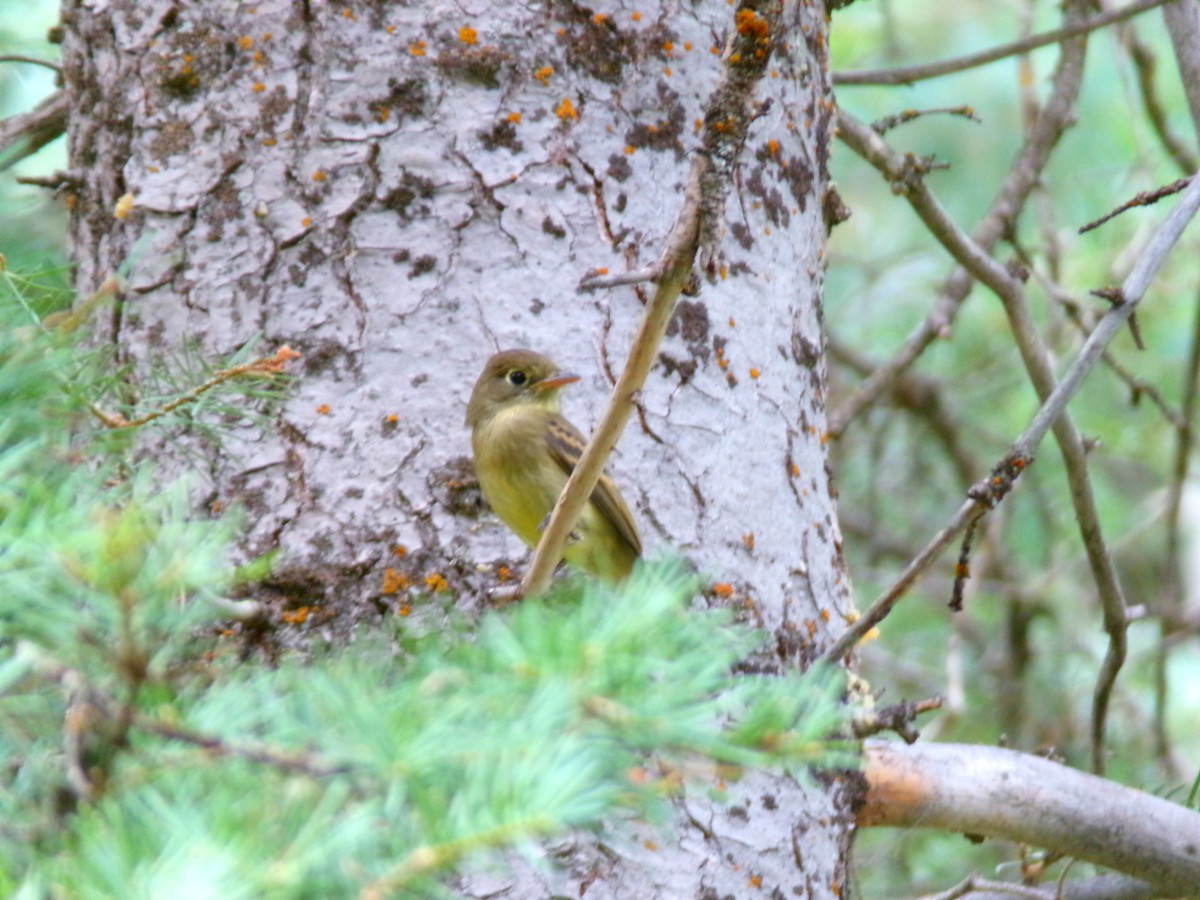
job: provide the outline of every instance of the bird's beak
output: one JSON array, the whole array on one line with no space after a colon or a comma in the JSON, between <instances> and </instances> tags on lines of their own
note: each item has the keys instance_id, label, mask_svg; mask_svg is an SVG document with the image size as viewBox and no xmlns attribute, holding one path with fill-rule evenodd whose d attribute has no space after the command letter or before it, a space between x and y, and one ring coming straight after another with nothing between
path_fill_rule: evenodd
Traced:
<instances>
[{"instance_id":1,"label":"bird's beak","mask_svg":"<svg viewBox=\"0 0 1200 900\"><path fill-rule=\"evenodd\" d=\"M538 391L554 390L579 381L582 377L574 374L565 373L541 380L531 386Z\"/></svg>"}]
</instances>

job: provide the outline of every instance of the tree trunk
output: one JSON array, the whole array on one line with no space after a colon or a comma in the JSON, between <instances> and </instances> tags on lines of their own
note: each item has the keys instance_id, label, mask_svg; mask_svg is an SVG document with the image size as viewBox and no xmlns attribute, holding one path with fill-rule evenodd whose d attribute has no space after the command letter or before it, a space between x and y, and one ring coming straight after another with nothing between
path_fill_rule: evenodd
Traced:
<instances>
[{"instance_id":1,"label":"tree trunk","mask_svg":"<svg viewBox=\"0 0 1200 900\"><path fill-rule=\"evenodd\" d=\"M464 405L483 362L495 350L527 345L586 377L567 395L566 412L586 433L627 353L646 296L639 286L582 294L577 283L590 270L626 271L652 264L679 209L688 166L724 67L725 37L755 21L723 0L652 5L642 14L611 4L380 4L268 0L252 5L170 0L64 4L66 85L71 95L70 155L79 178L70 231L81 296L122 268L123 299L105 314L96 335L128 369L130 397L150 398L152 373L188 350L214 360L261 334L267 351L285 343L302 353L297 380L272 429L235 423L220 447L199 430L145 434L142 452L171 474L201 468L200 504L250 513L245 556L282 550L259 598L326 609L304 627L343 632L356 622L404 607L436 621L438 588L468 604L527 563L525 548L484 507L470 467ZM851 610L825 450L825 371L821 314L831 103L823 6L786 3L781 34L762 35L771 63L756 91L762 106L735 169L719 279L683 302L612 466L653 553L681 547L716 583L711 602L732 604L771 633L769 666L804 666L843 629ZM840 896L846 881L849 798L838 782L799 788L791 779L752 774L727 786L731 802L711 805L699 790L680 800L680 835L625 827L621 842L578 837L551 854L561 866L503 876L511 897ZM467 887L481 896L498 890L491 875ZM133 213L114 215L129 194Z\"/></svg>"}]
</instances>

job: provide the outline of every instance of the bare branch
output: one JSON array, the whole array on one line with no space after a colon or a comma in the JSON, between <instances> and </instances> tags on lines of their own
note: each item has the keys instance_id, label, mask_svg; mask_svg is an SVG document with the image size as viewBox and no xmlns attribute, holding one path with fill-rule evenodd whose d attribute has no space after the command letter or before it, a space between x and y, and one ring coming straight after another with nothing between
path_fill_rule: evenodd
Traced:
<instances>
[{"instance_id":1,"label":"bare branch","mask_svg":"<svg viewBox=\"0 0 1200 900\"><path fill-rule=\"evenodd\" d=\"M1141 0L1121 9L1111 11L1079 23L1013 42L971 55L936 63L916 65L889 70L861 70L832 73L833 85L907 85L920 81L970 69L1079 36L1129 18L1176 0Z\"/></svg>"},{"instance_id":2,"label":"bare branch","mask_svg":"<svg viewBox=\"0 0 1200 900\"><path fill-rule=\"evenodd\" d=\"M40 66L47 68L59 74L62 72L61 66L52 61L30 56L17 54L5 54L0 56L0 63L22 63Z\"/></svg>"},{"instance_id":3,"label":"bare branch","mask_svg":"<svg viewBox=\"0 0 1200 900\"><path fill-rule=\"evenodd\" d=\"M0 121L0 172L32 154L64 133L66 129L69 107L69 99L65 91L59 89L30 112L17 115Z\"/></svg>"},{"instance_id":4,"label":"bare branch","mask_svg":"<svg viewBox=\"0 0 1200 900\"><path fill-rule=\"evenodd\" d=\"M1052 79L1050 96L1042 108L987 215L977 224L970 237L986 252L990 252L1004 235L1014 231L1016 222L1030 195L1039 183L1052 151L1065 131L1074 121L1074 106L1082 81L1084 48L1082 39L1065 43ZM974 284L974 279L966 268L956 267L942 286L933 309L905 340L893 357L877 369L831 414L828 432L831 438L840 437L850 421L872 406L898 376L909 368L933 341L947 336L961 306ZM849 139L844 120L839 119L839 137L861 156L864 150L861 144ZM880 163L867 159L878 168Z\"/></svg>"},{"instance_id":5,"label":"bare branch","mask_svg":"<svg viewBox=\"0 0 1200 900\"><path fill-rule=\"evenodd\" d=\"M1200 833L1200 814L1176 804L1036 756L986 746L918 743L911 746L870 739L865 745L864 770L869 784L866 802L858 814L859 826L930 827L995 837L1049 848L1124 873L1154 886L1158 892L1150 896L1192 897L1200 880L1200 858L1195 851L1196 836Z\"/></svg>"}]
</instances>

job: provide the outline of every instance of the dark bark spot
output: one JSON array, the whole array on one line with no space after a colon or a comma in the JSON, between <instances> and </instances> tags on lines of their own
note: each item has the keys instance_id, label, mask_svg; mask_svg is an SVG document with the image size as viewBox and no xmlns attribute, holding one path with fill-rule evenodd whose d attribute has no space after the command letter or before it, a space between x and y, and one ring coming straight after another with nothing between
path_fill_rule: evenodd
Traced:
<instances>
[{"instance_id":1,"label":"dark bark spot","mask_svg":"<svg viewBox=\"0 0 1200 900\"><path fill-rule=\"evenodd\" d=\"M512 58L495 46L474 47L464 48L457 43L448 46L438 56L435 65L450 77L489 89L496 89L500 87L500 74L502 67Z\"/></svg>"},{"instance_id":2,"label":"dark bark spot","mask_svg":"<svg viewBox=\"0 0 1200 900\"><path fill-rule=\"evenodd\" d=\"M431 471L427 479L427 485L433 499L452 515L475 519L487 508L477 479L472 461L467 456L457 456Z\"/></svg>"},{"instance_id":3,"label":"dark bark spot","mask_svg":"<svg viewBox=\"0 0 1200 900\"><path fill-rule=\"evenodd\" d=\"M681 384L689 382L694 375L698 367L698 363L693 359L683 360L678 360L665 353L660 353L658 358L663 368L664 374L667 378L677 373Z\"/></svg>"},{"instance_id":4,"label":"dark bark spot","mask_svg":"<svg viewBox=\"0 0 1200 900\"><path fill-rule=\"evenodd\" d=\"M505 148L516 154L523 151L523 144L516 136L517 132L514 124L505 119L494 124L492 129L478 131L478 136L483 147L489 151L494 151L499 148Z\"/></svg>"},{"instance_id":5,"label":"dark bark spot","mask_svg":"<svg viewBox=\"0 0 1200 900\"><path fill-rule=\"evenodd\" d=\"M662 79L656 86L657 103L655 107L636 111L638 116L653 116L653 121L636 123L625 135L626 145L636 148L663 151L673 151L677 159L682 159L686 153L681 139L684 133L686 115L678 93L671 89Z\"/></svg>"},{"instance_id":6,"label":"dark bark spot","mask_svg":"<svg viewBox=\"0 0 1200 900\"><path fill-rule=\"evenodd\" d=\"M414 279L433 270L436 265L436 257L429 255L424 255L415 259L408 275L409 279Z\"/></svg>"},{"instance_id":7,"label":"dark bark spot","mask_svg":"<svg viewBox=\"0 0 1200 900\"><path fill-rule=\"evenodd\" d=\"M428 95L424 81L418 78L404 79L389 78L387 83L389 89L388 94L375 102L373 111L381 112L386 108L390 115L400 119L421 117L424 113Z\"/></svg>"},{"instance_id":8,"label":"dark bark spot","mask_svg":"<svg viewBox=\"0 0 1200 900\"><path fill-rule=\"evenodd\" d=\"M730 232L739 245L744 249L751 250L754 244L754 240L750 233L749 229L743 222L735 222L730 225Z\"/></svg>"},{"instance_id":9,"label":"dark bark spot","mask_svg":"<svg viewBox=\"0 0 1200 900\"><path fill-rule=\"evenodd\" d=\"M608 160L608 164L607 175L618 182L623 182L632 176L632 169L628 160L625 156L618 154L611 154Z\"/></svg>"},{"instance_id":10,"label":"dark bark spot","mask_svg":"<svg viewBox=\"0 0 1200 900\"><path fill-rule=\"evenodd\" d=\"M669 324L666 332L668 336L680 335L684 341L690 344L698 344L707 342L710 332L710 322L707 308L702 302L696 301L682 300L677 303L675 312Z\"/></svg>"},{"instance_id":11,"label":"dark bark spot","mask_svg":"<svg viewBox=\"0 0 1200 900\"><path fill-rule=\"evenodd\" d=\"M744 182L747 192L758 199L768 220L773 226L782 227L787 227L790 222L790 213L779 190L772 186L767 186L763 178L766 168L764 164L751 167L749 176Z\"/></svg>"},{"instance_id":12,"label":"dark bark spot","mask_svg":"<svg viewBox=\"0 0 1200 900\"><path fill-rule=\"evenodd\" d=\"M559 42L564 45L566 62L570 67L608 84L620 84L624 67L635 56L630 40L620 29L612 16L604 16L599 19L591 8L571 2L557 2L551 5L556 19L565 26L559 35Z\"/></svg>"},{"instance_id":13,"label":"dark bark spot","mask_svg":"<svg viewBox=\"0 0 1200 900\"><path fill-rule=\"evenodd\" d=\"M161 127L150 144L149 150L156 158L163 159L174 155L188 152L192 149L194 142L194 136L190 126L182 122L169 122Z\"/></svg>"},{"instance_id":14,"label":"dark bark spot","mask_svg":"<svg viewBox=\"0 0 1200 900\"><path fill-rule=\"evenodd\" d=\"M398 186L393 189L384 197L382 204L385 208L395 211L403 218L407 219L428 214L430 210L428 204L413 204L419 199L428 199L433 196L435 188L432 180L405 171Z\"/></svg>"},{"instance_id":15,"label":"dark bark spot","mask_svg":"<svg viewBox=\"0 0 1200 900\"><path fill-rule=\"evenodd\" d=\"M564 227L556 223L547 215L542 222L542 231L546 234L558 239L564 239L566 236L566 231Z\"/></svg>"}]
</instances>

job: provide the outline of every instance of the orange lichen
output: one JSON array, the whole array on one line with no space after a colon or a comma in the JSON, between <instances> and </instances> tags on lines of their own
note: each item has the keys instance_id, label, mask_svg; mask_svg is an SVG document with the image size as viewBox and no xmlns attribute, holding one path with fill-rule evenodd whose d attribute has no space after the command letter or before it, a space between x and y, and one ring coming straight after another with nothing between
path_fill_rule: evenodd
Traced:
<instances>
[{"instance_id":1,"label":"orange lichen","mask_svg":"<svg viewBox=\"0 0 1200 900\"><path fill-rule=\"evenodd\" d=\"M762 876L756 875L752 876L748 879L749 886L756 888L762 888L763 880Z\"/></svg>"},{"instance_id":2,"label":"orange lichen","mask_svg":"<svg viewBox=\"0 0 1200 900\"><path fill-rule=\"evenodd\" d=\"M534 71L533 77L541 83L546 84L555 72L552 66L546 65Z\"/></svg>"},{"instance_id":3,"label":"orange lichen","mask_svg":"<svg viewBox=\"0 0 1200 900\"><path fill-rule=\"evenodd\" d=\"M388 34L394 34L397 29L397 25L389 25L385 27L385 32Z\"/></svg>"},{"instance_id":4,"label":"orange lichen","mask_svg":"<svg viewBox=\"0 0 1200 900\"><path fill-rule=\"evenodd\" d=\"M468 45L474 45L478 43L478 34L476 30L469 26L462 26L458 32L458 37L461 42Z\"/></svg>"},{"instance_id":5,"label":"orange lichen","mask_svg":"<svg viewBox=\"0 0 1200 900\"><path fill-rule=\"evenodd\" d=\"M327 415L331 413L331 408L329 404L321 404L316 408L316 412L321 415Z\"/></svg>"},{"instance_id":6,"label":"orange lichen","mask_svg":"<svg viewBox=\"0 0 1200 900\"><path fill-rule=\"evenodd\" d=\"M253 92L260 93L264 92L266 88L265 84L261 82L255 82L252 86Z\"/></svg>"},{"instance_id":7,"label":"orange lichen","mask_svg":"<svg viewBox=\"0 0 1200 900\"><path fill-rule=\"evenodd\" d=\"M389 120L391 113L390 107L380 106L376 112L376 118L379 123L385 123Z\"/></svg>"},{"instance_id":8,"label":"orange lichen","mask_svg":"<svg viewBox=\"0 0 1200 900\"><path fill-rule=\"evenodd\" d=\"M402 617L407 617L411 615L412 609L409 604L402 604L398 609L398 614Z\"/></svg>"},{"instance_id":9,"label":"orange lichen","mask_svg":"<svg viewBox=\"0 0 1200 900\"><path fill-rule=\"evenodd\" d=\"M733 584L721 582L713 585L713 593L722 598L729 598L734 592Z\"/></svg>"},{"instance_id":10,"label":"orange lichen","mask_svg":"<svg viewBox=\"0 0 1200 900\"><path fill-rule=\"evenodd\" d=\"M132 213L135 205L135 195L132 193L127 193L120 197L115 206L113 216L119 220L127 220Z\"/></svg>"},{"instance_id":11,"label":"orange lichen","mask_svg":"<svg viewBox=\"0 0 1200 900\"><path fill-rule=\"evenodd\" d=\"M593 16L592 20L594 24L602 24L608 19L608 15L604 13L597 13Z\"/></svg>"},{"instance_id":12,"label":"orange lichen","mask_svg":"<svg viewBox=\"0 0 1200 900\"><path fill-rule=\"evenodd\" d=\"M302 227L307 228L312 226L313 222L311 217L303 217L301 221Z\"/></svg>"},{"instance_id":13,"label":"orange lichen","mask_svg":"<svg viewBox=\"0 0 1200 900\"><path fill-rule=\"evenodd\" d=\"M642 13L634 11L631 15L632 20L636 22L641 21L642 17Z\"/></svg>"},{"instance_id":14,"label":"orange lichen","mask_svg":"<svg viewBox=\"0 0 1200 900\"><path fill-rule=\"evenodd\" d=\"M664 76L669 77L673 74L671 67L664 67Z\"/></svg>"},{"instance_id":15,"label":"orange lichen","mask_svg":"<svg viewBox=\"0 0 1200 900\"><path fill-rule=\"evenodd\" d=\"M399 423L400 416L395 413L391 413L386 416L386 422L393 425Z\"/></svg>"},{"instance_id":16,"label":"orange lichen","mask_svg":"<svg viewBox=\"0 0 1200 900\"><path fill-rule=\"evenodd\" d=\"M513 576L512 571L506 566L500 565L497 570L497 576L501 582L506 582L512 580Z\"/></svg>"},{"instance_id":17,"label":"orange lichen","mask_svg":"<svg viewBox=\"0 0 1200 900\"><path fill-rule=\"evenodd\" d=\"M766 19L759 16L754 10L744 7L736 13L735 21L738 33L744 36L753 37L760 41L768 37L770 26Z\"/></svg>"},{"instance_id":18,"label":"orange lichen","mask_svg":"<svg viewBox=\"0 0 1200 900\"><path fill-rule=\"evenodd\" d=\"M409 45L409 51L412 56L417 57L422 57L426 55L426 42L423 40L419 40Z\"/></svg>"},{"instance_id":19,"label":"orange lichen","mask_svg":"<svg viewBox=\"0 0 1200 900\"><path fill-rule=\"evenodd\" d=\"M283 611L282 616L283 620L290 624L303 624L309 616L310 611L310 607L302 607L293 611Z\"/></svg>"},{"instance_id":20,"label":"orange lichen","mask_svg":"<svg viewBox=\"0 0 1200 900\"><path fill-rule=\"evenodd\" d=\"M756 534L752 531L744 533L741 539L743 544L747 550L754 550L756 542L755 535Z\"/></svg>"},{"instance_id":21,"label":"orange lichen","mask_svg":"<svg viewBox=\"0 0 1200 900\"><path fill-rule=\"evenodd\" d=\"M730 327L736 327L736 320L734 317L730 317L728 321Z\"/></svg>"},{"instance_id":22,"label":"orange lichen","mask_svg":"<svg viewBox=\"0 0 1200 900\"><path fill-rule=\"evenodd\" d=\"M433 573L424 577L424 582L429 589L435 592L440 592L448 589L448 583L445 577L439 573Z\"/></svg>"},{"instance_id":23,"label":"orange lichen","mask_svg":"<svg viewBox=\"0 0 1200 900\"><path fill-rule=\"evenodd\" d=\"M684 47L685 51L690 51L694 48L692 42L688 41L684 43Z\"/></svg>"},{"instance_id":24,"label":"orange lichen","mask_svg":"<svg viewBox=\"0 0 1200 900\"><path fill-rule=\"evenodd\" d=\"M210 503L210 513L218 514L224 510L224 502L218 498Z\"/></svg>"},{"instance_id":25,"label":"orange lichen","mask_svg":"<svg viewBox=\"0 0 1200 900\"><path fill-rule=\"evenodd\" d=\"M393 549L393 554L402 559L408 555L408 548L402 544L397 544Z\"/></svg>"},{"instance_id":26,"label":"orange lichen","mask_svg":"<svg viewBox=\"0 0 1200 900\"><path fill-rule=\"evenodd\" d=\"M652 840L648 839L643 842L644 847L648 850L653 851L658 851L658 844Z\"/></svg>"},{"instance_id":27,"label":"orange lichen","mask_svg":"<svg viewBox=\"0 0 1200 900\"><path fill-rule=\"evenodd\" d=\"M327 180L327 173L323 170L317 169L311 176L312 180L318 182L323 182Z\"/></svg>"},{"instance_id":28,"label":"orange lichen","mask_svg":"<svg viewBox=\"0 0 1200 900\"><path fill-rule=\"evenodd\" d=\"M627 144L624 150L625 155L633 155L636 151L636 147Z\"/></svg>"},{"instance_id":29,"label":"orange lichen","mask_svg":"<svg viewBox=\"0 0 1200 900\"><path fill-rule=\"evenodd\" d=\"M664 52L669 55L673 52L674 48L674 43L670 41L663 42L662 48Z\"/></svg>"},{"instance_id":30,"label":"orange lichen","mask_svg":"<svg viewBox=\"0 0 1200 900\"><path fill-rule=\"evenodd\" d=\"M244 35L239 37L237 42L239 47L244 50L248 50L254 46L254 38L248 35Z\"/></svg>"},{"instance_id":31,"label":"orange lichen","mask_svg":"<svg viewBox=\"0 0 1200 900\"><path fill-rule=\"evenodd\" d=\"M385 569L383 585L381 591L384 595L392 595L408 588L411 582L407 575L390 567Z\"/></svg>"},{"instance_id":32,"label":"orange lichen","mask_svg":"<svg viewBox=\"0 0 1200 900\"><path fill-rule=\"evenodd\" d=\"M779 142L775 139L770 139L767 143L767 149L769 154L773 156L778 155L780 148Z\"/></svg>"},{"instance_id":33,"label":"orange lichen","mask_svg":"<svg viewBox=\"0 0 1200 900\"><path fill-rule=\"evenodd\" d=\"M561 102L555 107L555 115L561 120L573 120L578 119L578 113L573 103L570 98L563 98Z\"/></svg>"},{"instance_id":34,"label":"orange lichen","mask_svg":"<svg viewBox=\"0 0 1200 900\"><path fill-rule=\"evenodd\" d=\"M801 473L800 467L796 463L792 462L789 467L789 470L792 477L799 477Z\"/></svg>"},{"instance_id":35,"label":"orange lichen","mask_svg":"<svg viewBox=\"0 0 1200 900\"><path fill-rule=\"evenodd\" d=\"M507 115L507 121L513 124L517 124L521 122L522 118L522 114L519 112L512 112Z\"/></svg>"},{"instance_id":36,"label":"orange lichen","mask_svg":"<svg viewBox=\"0 0 1200 900\"><path fill-rule=\"evenodd\" d=\"M749 371L750 377L756 381L760 376L760 369L753 367Z\"/></svg>"}]
</instances>

